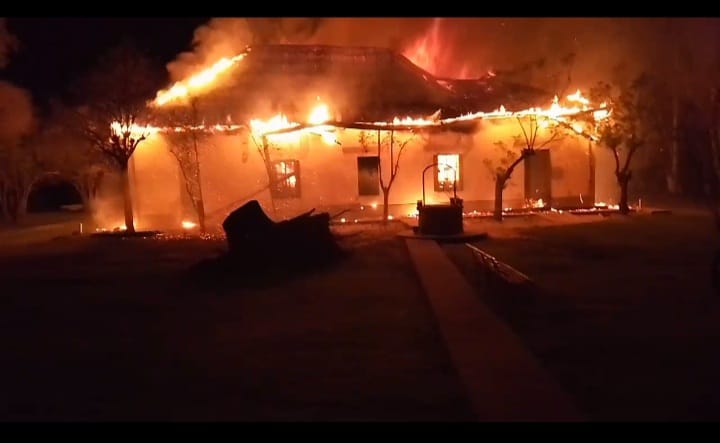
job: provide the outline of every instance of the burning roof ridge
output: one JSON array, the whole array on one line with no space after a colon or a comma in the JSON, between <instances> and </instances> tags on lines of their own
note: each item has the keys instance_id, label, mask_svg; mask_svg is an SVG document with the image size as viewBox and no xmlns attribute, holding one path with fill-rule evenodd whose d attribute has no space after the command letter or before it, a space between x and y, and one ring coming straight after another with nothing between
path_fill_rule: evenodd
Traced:
<instances>
[{"instance_id":1,"label":"burning roof ridge","mask_svg":"<svg viewBox=\"0 0 720 443\"><path fill-rule=\"evenodd\" d=\"M389 48L373 46L356 46L340 45L318 44L281 43L283 44L255 44L247 46L247 50L251 51L254 49L290 49L295 50L304 48L310 50L321 50L321 49L341 52L344 51L354 51L379 52L383 53L398 54L398 53Z\"/></svg>"}]
</instances>

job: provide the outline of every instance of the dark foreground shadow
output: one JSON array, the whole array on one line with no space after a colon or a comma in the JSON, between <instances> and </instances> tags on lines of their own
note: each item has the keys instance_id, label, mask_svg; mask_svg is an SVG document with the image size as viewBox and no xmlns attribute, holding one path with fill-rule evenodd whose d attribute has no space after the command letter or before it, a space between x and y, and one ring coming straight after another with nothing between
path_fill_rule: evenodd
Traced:
<instances>
[{"instance_id":1,"label":"dark foreground shadow","mask_svg":"<svg viewBox=\"0 0 720 443\"><path fill-rule=\"evenodd\" d=\"M293 280L328 271L340 265L349 257L350 252L338 248L330 254L326 252L321 255L317 254L307 254L303 256L292 255L285 258L270 261L259 258L253 259L247 256L238 256L228 253L224 253L216 257L203 260L190 267L179 280L179 284L175 291L179 295L188 296L198 294L213 293L217 295L239 295L248 291L281 286Z\"/></svg>"},{"instance_id":2,"label":"dark foreground shadow","mask_svg":"<svg viewBox=\"0 0 720 443\"><path fill-rule=\"evenodd\" d=\"M328 213L314 214L312 210L290 219L279 222L275 222L266 215L258 202L254 200L246 203L229 214L222 226L225 232L228 245L228 252L217 257L201 261L188 270L182 282L182 293L204 291L208 290L225 294L241 289L277 286L291 279L314 272L338 263L346 254L339 246L334 236L329 229L330 217Z\"/></svg>"}]
</instances>

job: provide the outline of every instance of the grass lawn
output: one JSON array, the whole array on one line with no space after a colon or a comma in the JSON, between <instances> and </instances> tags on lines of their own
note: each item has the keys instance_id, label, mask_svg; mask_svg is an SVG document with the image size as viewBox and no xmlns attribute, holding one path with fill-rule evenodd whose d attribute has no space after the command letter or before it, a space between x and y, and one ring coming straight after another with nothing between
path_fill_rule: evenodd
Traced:
<instances>
[{"instance_id":1,"label":"grass lawn","mask_svg":"<svg viewBox=\"0 0 720 443\"><path fill-rule=\"evenodd\" d=\"M600 420L720 420L720 354L716 351L720 338L720 298L711 294L709 273L711 256L719 245L717 232L710 216L687 215L637 215L626 218L614 216L599 222L558 225L537 223L535 227L523 228L517 225L476 245L532 277L541 289L531 293L513 290L488 292L479 288L479 294L522 338L548 369L576 400L590 418ZM479 283L473 270L470 253L463 245L446 245L446 251L471 280Z\"/></svg>"},{"instance_id":2,"label":"grass lawn","mask_svg":"<svg viewBox=\"0 0 720 443\"><path fill-rule=\"evenodd\" d=\"M468 401L460 385L402 242L388 235L360 235L342 240L352 256L337 266L268 289L204 291L181 295L176 281L196 261L214 255L225 246L221 241L93 238L67 237L47 242L0 247L0 393L0 420L463 420L472 418Z\"/></svg>"}]
</instances>

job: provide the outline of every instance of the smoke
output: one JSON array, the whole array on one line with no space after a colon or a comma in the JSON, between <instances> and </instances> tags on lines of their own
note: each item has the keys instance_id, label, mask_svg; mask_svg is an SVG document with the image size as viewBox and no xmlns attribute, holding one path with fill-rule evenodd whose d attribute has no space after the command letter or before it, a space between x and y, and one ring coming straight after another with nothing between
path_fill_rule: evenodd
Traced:
<instances>
[{"instance_id":1,"label":"smoke","mask_svg":"<svg viewBox=\"0 0 720 443\"><path fill-rule=\"evenodd\" d=\"M668 47L684 33L686 47L711 53L718 48L718 19L570 18L442 18L438 27L438 19L426 18L215 18L196 30L192 43L192 51L182 54L167 67L174 82L224 57L235 55L251 44L290 43L385 47L401 53L434 31L439 34L432 37L439 42L430 57L440 60L446 66L436 66L439 75L463 68L469 74L480 76L489 71L510 71L525 67L531 73L523 78L540 86L560 87L569 83L574 87L586 88L600 80L613 81L620 77L631 76L642 70L656 70L668 64L667 57ZM678 28L676 34L668 33L670 27Z\"/></svg>"},{"instance_id":2,"label":"smoke","mask_svg":"<svg viewBox=\"0 0 720 443\"><path fill-rule=\"evenodd\" d=\"M34 124L33 108L30 94L26 91L8 82L0 81L0 144L11 143L32 131Z\"/></svg>"},{"instance_id":3,"label":"smoke","mask_svg":"<svg viewBox=\"0 0 720 443\"><path fill-rule=\"evenodd\" d=\"M172 81L180 80L224 57L231 57L243 51L250 44L321 44L351 46L370 46L383 47L399 50L427 27L432 19L345 18L214 18L195 31L192 41L192 50L181 54L167 66ZM398 20L403 24L398 27Z\"/></svg>"}]
</instances>

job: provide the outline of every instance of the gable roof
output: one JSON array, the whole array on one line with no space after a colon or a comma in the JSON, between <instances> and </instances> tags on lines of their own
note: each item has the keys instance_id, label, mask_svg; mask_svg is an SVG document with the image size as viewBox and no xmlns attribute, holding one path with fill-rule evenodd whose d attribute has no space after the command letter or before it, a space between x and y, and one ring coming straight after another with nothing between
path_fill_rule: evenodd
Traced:
<instances>
[{"instance_id":1,"label":"gable roof","mask_svg":"<svg viewBox=\"0 0 720 443\"><path fill-rule=\"evenodd\" d=\"M346 47L322 45L258 45L247 48L247 56L236 66L221 85L206 95L205 101L212 104L206 110L221 120L230 115L239 122L258 115L258 108L271 116L281 111L297 122L303 120L311 102L317 99L327 100L333 109L339 112L341 121L387 121L396 116L422 116L429 115L440 109L443 117L454 117L469 112L492 111L504 105L509 109L521 109L546 103L551 96L534 88L504 82L494 76L473 80L441 79L415 65L403 56L388 49L369 47Z\"/></svg>"}]
</instances>

